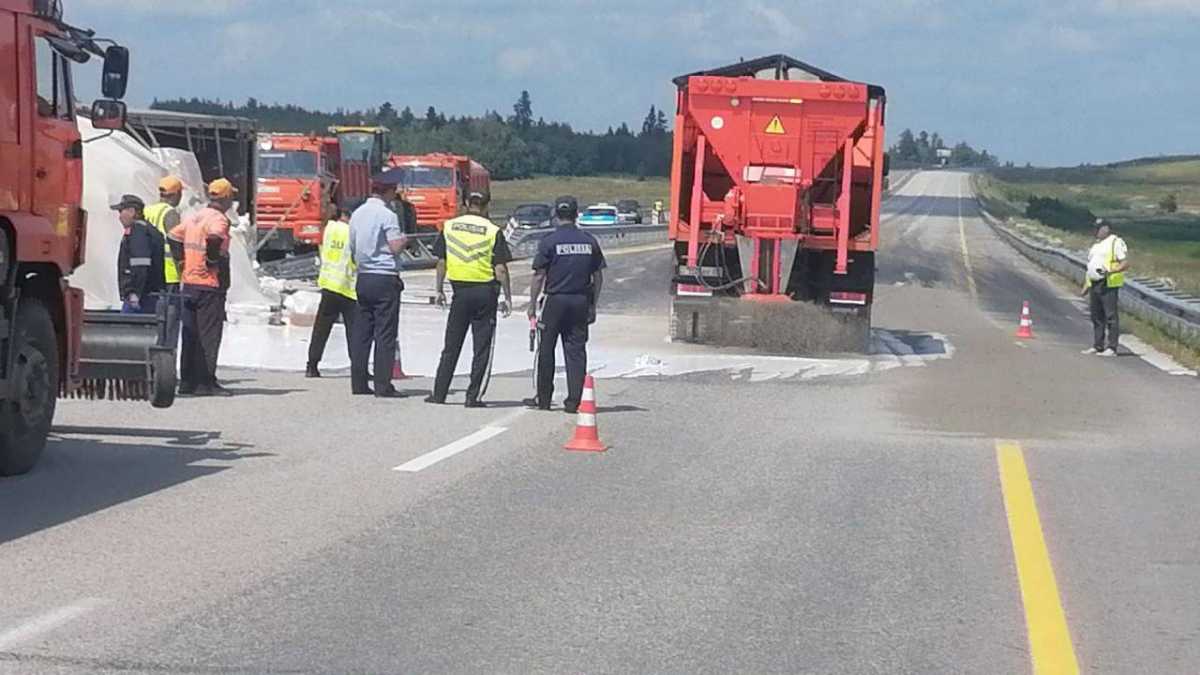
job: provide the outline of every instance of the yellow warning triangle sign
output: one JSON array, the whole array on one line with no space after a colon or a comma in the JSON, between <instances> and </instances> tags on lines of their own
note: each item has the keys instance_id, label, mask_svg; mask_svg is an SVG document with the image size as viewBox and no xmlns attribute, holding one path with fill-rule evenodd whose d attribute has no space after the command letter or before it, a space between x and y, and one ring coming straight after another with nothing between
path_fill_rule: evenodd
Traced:
<instances>
[{"instance_id":1,"label":"yellow warning triangle sign","mask_svg":"<svg viewBox=\"0 0 1200 675\"><path fill-rule=\"evenodd\" d=\"M782 135L786 134L786 131L779 116L777 115L772 118L765 130L765 134Z\"/></svg>"}]
</instances>

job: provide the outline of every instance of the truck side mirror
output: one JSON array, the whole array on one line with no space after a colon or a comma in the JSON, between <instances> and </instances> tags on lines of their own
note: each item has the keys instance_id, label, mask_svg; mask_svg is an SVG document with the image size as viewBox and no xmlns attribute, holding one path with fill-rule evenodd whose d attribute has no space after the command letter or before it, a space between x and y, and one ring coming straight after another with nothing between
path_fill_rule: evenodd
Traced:
<instances>
[{"instance_id":1,"label":"truck side mirror","mask_svg":"<svg viewBox=\"0 0 1200 675\"><path fill-rule=\"evenodd\" d=\"M890 173L890 153L884 153L883 158L883 176L887 177Z\"/></svg>"},{"instance_id":2,"label":"truck side mirror","mask_svg":"<svg viewBox=\"0 0 1200 675\"><path fill-rule=\"evenodd\" d=\"M129 70L129 50L123 46L112 45L105 50L104 63L102 74L102 93L104 97L112 99L119 99L124 97L127 89Z\"/></svg>"},{"instance_id":3,"label":"truck side mirror","mask_svg":"<svg viewBox=\"0 0 1200 675\"><path fill-rule=\"evenodd\" d=\"M127 111L127 105L122 101L107 99L99 99L94 102L91 111L91 121L94 129L115 130L121 129L125 126Z\"/></svg>"}]
</instances>

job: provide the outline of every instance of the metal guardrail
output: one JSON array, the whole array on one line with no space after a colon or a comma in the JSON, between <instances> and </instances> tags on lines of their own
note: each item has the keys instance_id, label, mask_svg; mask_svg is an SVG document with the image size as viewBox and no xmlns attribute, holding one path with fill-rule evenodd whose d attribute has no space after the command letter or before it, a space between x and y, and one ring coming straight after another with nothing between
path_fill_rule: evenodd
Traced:
<instances>
[{"instance_id":1,"label":"metal guardrail","mask_svg":"<svg viewBox=\"0 0 1200 675\"><path fill-rule=\"evenodd\" d=\"M1200 346L1200 299L1168 289L1161 282L1145 279L1133 279L1126 282L1120 297L1120 308L1159 328L1172 337L1192 346ZM1075 253L1034 241L1010 229L1005 223L981 208L981 215L997 234L1024 255L1039 265L1071 280L1083 286L1088 262Z\"/></svg>"},{"instance_id":2,"label":"metal guardrail","mask_svg":"<svg viewBox=\"0 0 1200 675\"><path fill-rule=\"evenodd\" d=\"M582 228L597 237L602 245L617 247L662 242L667 241L667 226L663 225L625 225ZM286 280L316 279L319 272L319 255L312 253L262 264L259 270L261 275ZM409 246L402 254L402 270L415 270L428 269L436 266L436 259L431 250L437 234L409 235ZM516 230L508 242L511 250L516 259L529 258L533 256L541 239L552 232L552 228Z\"/></svg>"},{"instance_id":3,"label":"metal guardrail","mask_svg":"<svg viewBox=\"0 0 1200 675\"><path fill-rule=\"evenodd\" d=\"M620 225L605 227L584 227L580 229L593 234L602 245L624 246L667 241L667 225ZM515 257L532 257L541 239L553 232L553 228L542 228L538 229L516 229L509 239L509 244Z\"/></svg>"}]
</instances>

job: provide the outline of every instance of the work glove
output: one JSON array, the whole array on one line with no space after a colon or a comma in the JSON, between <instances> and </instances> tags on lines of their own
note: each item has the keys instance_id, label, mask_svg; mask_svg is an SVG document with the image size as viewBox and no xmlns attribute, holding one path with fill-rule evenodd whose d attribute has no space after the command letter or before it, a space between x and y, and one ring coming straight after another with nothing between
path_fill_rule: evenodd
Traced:
<instances>
[{"instance_id":1,"label":"work glove","mask_svg":"<svg viewBox=\"0 0 1200 675\"><path fill-rule=\"evenodd\" d=\"M438 290L435 301L436 306L440 308L444 308L447 304L447 299L445 294L443 290Z\"/></svg>"},{"instance_id":2,"label":"work glove","mask_svg":"<svg viewBox=\"0 0 1200 675\"><path fill-rule=\"evenodd\" d=\"M140 309L140 297L136 294L130 294L127 299L129 306L135 309Z\"/></svg>"},{"instance_id":3,"label":"work glove","mask_svg":"<svg viewBox=\"0 0 1200 675\"><path fill-rule=\"evenodd\" d=\"M531 301L528 305L526 312L528 319L532 320L536 318L537 312L536 303Z\"/></svg>"},{"instance_id":4,"label":"work glove","mask_svg":"<svg viewBox=\"0 0 1200 675\"><path fill-rule=\"evenodd\" d=\"M512 313L511 303L506 299L499 301L499 310L503 318L508 318Z\"/></svg>"}]
</instances>

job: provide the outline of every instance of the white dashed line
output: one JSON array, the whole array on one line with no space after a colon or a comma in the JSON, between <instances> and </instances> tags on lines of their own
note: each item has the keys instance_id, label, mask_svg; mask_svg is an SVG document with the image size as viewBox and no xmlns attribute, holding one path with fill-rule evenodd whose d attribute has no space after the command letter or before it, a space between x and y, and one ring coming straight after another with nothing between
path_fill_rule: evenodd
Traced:
<instances>
[{"instance_id":1,"label":"white dashed line","mask_svg":"<svg viewBox=\"0 0 1200 675\"><path fill-rule=\"evenodd\" d=\"M484 427L469 435L393 468L393 471L401 472L416 473L465 451L471 448L506 432L510 423L526 413L526 409L520 409L498 419L490 425Z\"/></svg>"}]
</instances>

